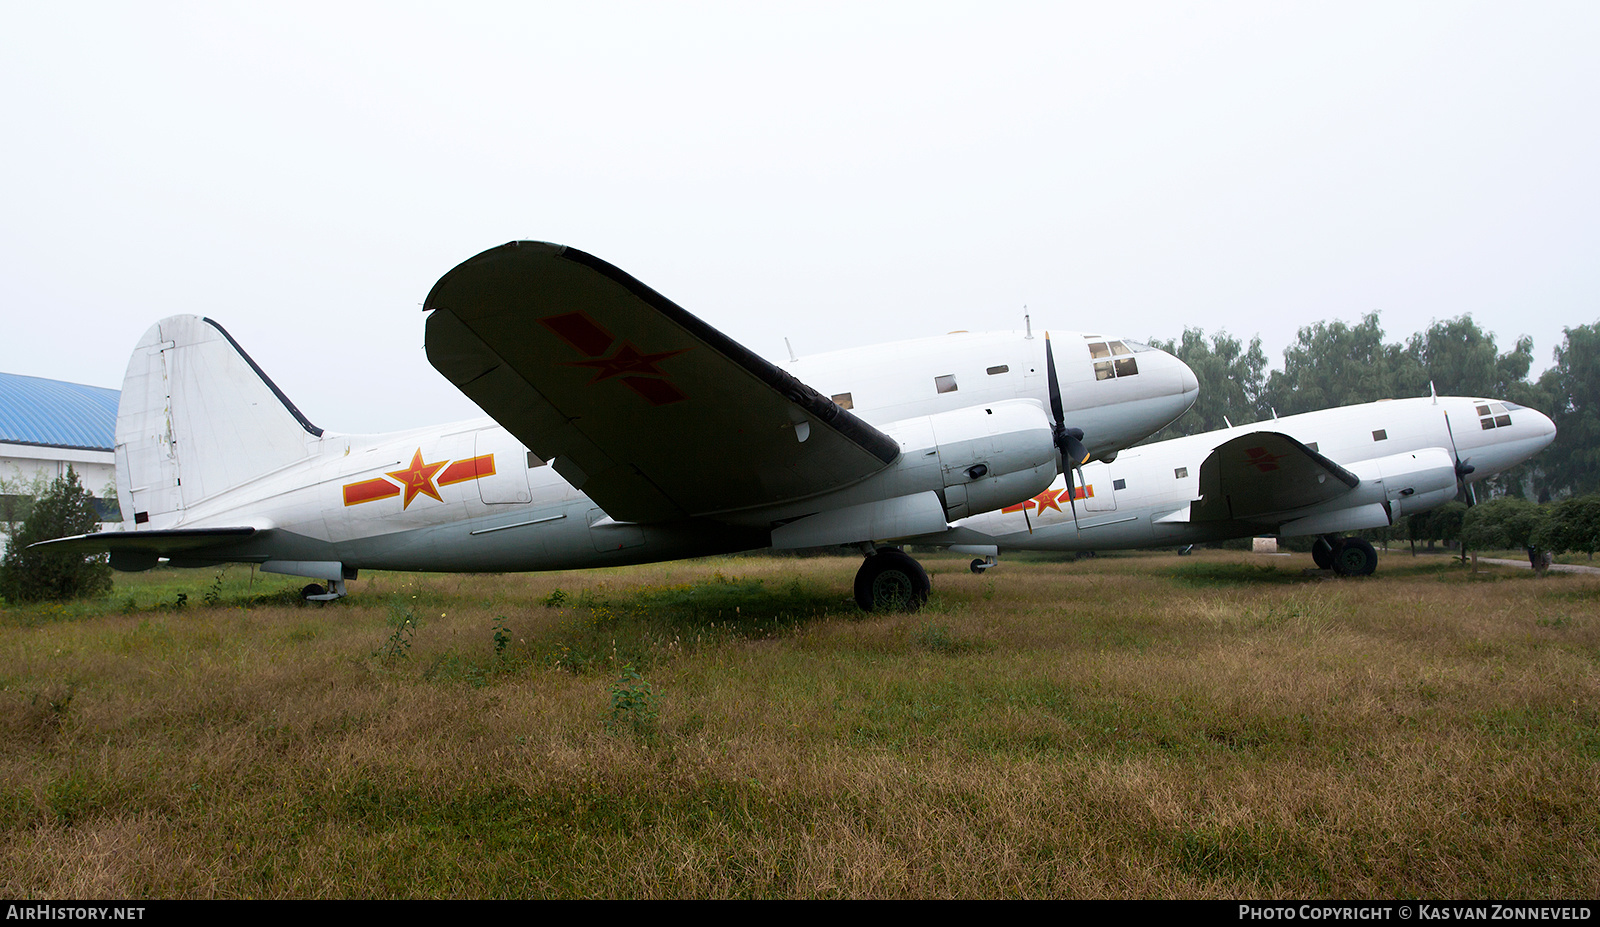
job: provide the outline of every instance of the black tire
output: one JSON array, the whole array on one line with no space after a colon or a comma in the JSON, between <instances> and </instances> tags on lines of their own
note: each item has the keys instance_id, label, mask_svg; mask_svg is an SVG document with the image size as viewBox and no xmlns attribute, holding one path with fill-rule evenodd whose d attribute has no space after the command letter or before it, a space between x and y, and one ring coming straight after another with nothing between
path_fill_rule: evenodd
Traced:
<instances>
[{"instance_id":1,"label":"black tire","mask_svg":"<svg viewBox=\"0 0 1600 927\"><path fill-rule=\"evenodd\" d=\"M311 596L326 594L327 590L323 585L312 583L303 587L301 591L302 598L309 600Z\"/></svg>"},{"instance_id":2,"label":"black tire","mask_svg":"<svg viewBox=\"0 0 1600 927\"><path fill-rule=\"evenodd\" d=\"M1325 537L1320 536L1314 541L1311 552L1315 565L1320 569L1333 569L1334 544Z\"/></svg>"},{"instance_id":3,"label":"black tire","mask_svg":"<svg viewBox=\"0 0 1600 927\"><path fill-rule=\"evenodd\" d=\"M927 599L931 586L926 572L915 559L896 548L884 548L867 557L855 578L854 593L858 606L864 611L917 611Z\"/></svg>"},{"instance_id":4,"label":"black tire","mask_svg":"<svg viewBox=\"0 0 1600 927\"><path fill-rule=\"evenodd\" d=\"M971 560L970 569L972 573L981 575L986 568L986 561L982 558Z\"/></svg>"},{"instance_id":5,"label":"black tire","mask_svg":"<svg viewBox=\"0 0 1600 927\"><path fill-rule=\"evenodd\" d=\"M1348 537L1341 540L1333 550L1332 567L1337 574L1348 576L1366 576L1374 573L1377 563L1377 555L1372 545L1365 540L1357 537Z\"/></svg>"}]
</instances>

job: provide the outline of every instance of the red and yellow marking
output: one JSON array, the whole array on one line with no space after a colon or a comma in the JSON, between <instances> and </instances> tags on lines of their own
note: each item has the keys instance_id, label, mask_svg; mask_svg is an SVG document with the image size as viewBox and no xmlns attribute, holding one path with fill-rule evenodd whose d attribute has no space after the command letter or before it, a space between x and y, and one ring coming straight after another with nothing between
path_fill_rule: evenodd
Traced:
<instances>
[{"instance_id":1,"label":"red and yellow marking","mask_svg":"<svg viewBox=\"0 0 1600 927\"><path fill-rule=\"evenodd\" d=\"M1246 462L1254 466L1261 472L1267 472L1280 469L1277 461L1288 455L1273 455L1264 447L1247 448L1245 452L1250 459Z\"/></svg>"},{"instance_id":2,"label":"red and yellow marking","mask_svg":"<svg viewBox=\"0 0 1600 927\"><path fill-rule=\"evenodd\" d=\"M613 335L583 312L573 312L539 319L541 324L579 353L590 356L586 360L563 362L565 366L590 368L595 372L588 383L592 384L615 378L653 406L669 405L688 398L657 364L686 352L688 348L651 353L643 352L626 339L619 344Z\"/></svg>"},{"instance_id":3,"label":"red and yellow marking","mask_svg":"<svg viewBox=\"0 0 1600 927\"><path fill-rule=\"evenodd\" d=\"M345 507L404 495L403 510L421 494L443 502L437 487L479 479L494 475L496 471L492 454L456 461L447 465L446 461L424 463L419 446L408 468L402 470L387 472L384 478L374 478L346 484L342 487Z\"/></svg>"},{"instance_id":4,"label":"red and yellow marking","mask_svg":"<svg viewBox=\"0 0 1600 927\"><path fill-rule=\"evenodd\" d=\"M493 454L452 462L438 477L437 483L441 486L474 480L495 475L495 468Z\"/></svg>"},{"instance_id":5,"label":"red and yellow marking","mask_svg":"<svg viewBox=\"0 0 1600 927\"><path fill-rule=\"evenodd\" d=\"M1002 509L1001 513L1031 512L1042 514L1048 507L1062 513L1061 502L1065 501L1080 500L1094 497L1093 485L1075 487L1070 499L1065 489L1060 490L1048 489L1029 500Z\"/></svg>"}]
</instances>

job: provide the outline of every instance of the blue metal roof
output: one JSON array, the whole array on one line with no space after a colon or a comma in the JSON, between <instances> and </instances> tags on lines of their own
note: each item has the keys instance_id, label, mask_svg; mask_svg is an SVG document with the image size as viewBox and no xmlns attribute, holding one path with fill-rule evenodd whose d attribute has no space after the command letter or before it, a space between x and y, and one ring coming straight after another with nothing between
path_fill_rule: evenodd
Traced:
<instances>
[{"instance_id":1,"label":"blue metal roof","mask_svg":"<svg viewBox=\"0 0 1600 927\"><path fill-rule=\"evenodd\" d=\"M114 448L115 425L120 394L117 390L34 377L0 373L0 442L110 451Z\"/></svg>"}]
</instances>

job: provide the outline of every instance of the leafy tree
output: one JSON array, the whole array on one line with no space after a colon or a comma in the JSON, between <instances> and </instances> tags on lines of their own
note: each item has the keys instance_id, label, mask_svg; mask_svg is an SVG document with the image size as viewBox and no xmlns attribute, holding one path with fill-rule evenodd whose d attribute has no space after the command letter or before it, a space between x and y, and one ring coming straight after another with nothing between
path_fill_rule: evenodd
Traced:
<instances>
[{"instance_id":1,"label":"leafy tree","mask_svg":"<svg viewBox=\"0 0 1600 927\"><path fill-rule=\"evenodd\" d=\"M1186 327L1180 340L1164 342L1152 339L1151 344L1180 358L1195 372L1200 388L1195 405L1189 412L1148 440L1157 441L1225 428L1229 422L1236 425L1254 422L1263 417L1262 393L1264 388L1267 362L1259 336L1253 338L1247 347L1238 339L1224 331L1215 333L1208 342L1202 329Z\"/></svg>"},{"instance_id":2,"label":"leafy tree","mask_svg":"<svg viewBox=\"0 0 1600 927\"><path fill-rule=\"evenodd\" d=\"M1340 321L1318 323L1300 329L1298 343L1284 350L1284 371L1273 371L1266 380L1265 397L1271 408L1283 416L1414 393L1420 373L1401 344L1385 344L1377 313L1369 313L1354 327Z\"/></svg>"},{"instance_id":3,"label":"leafy tree","mask_svg":"<svg viewBox=\"0 0 1600 927\"><path fill-rule=\"evenodd\" d=\"M69 467L67 474L56 479L36 501L0 560L0 595L12 602L64 599L76 596L103 595L111 589L111 568L102 558L89 559L80 554L49 552L31 549L29 545L42 540L85 533L96 529L97 518L93 495L84 488L76 472Z\"/></svg>"},{"instance_id":4,"label":"leafy tree","mask_svg":"<svg viewBox=\"0 0 1600 927\"><path fill-rule=\"evenodd\" d=\"M1600 548L1600 496L1590 495L1566 499L1549 507L1549 514L1532 539L1533 546L1556 553L1575 551L1587 553L1591 559L1595 551Z\"/></svg>"},{"instance_id":5,"label":"leafy tree","mask_svg":"<svg viewBox=\"0 0 1600 927\"><path fill-rule=\"evenodd\" d=\"M1407 352L1416 363L1402 365L1400 378L1420 374L1423 382L1405 384L1408 394L1425 395L1430 381L1439 394L1504 399L1522 402L1529 400L1527 376L1533 360L1533 341L1527 336L1520 337L1512 351L1499 354L1494 335L1479 328L1469 314L1454 319L1433 323L1427 331L1415 334L1407 341Z\"/></svg>"},{"instance_id":6,"label":"leafy tree","mask_svg":"<svg viewBox=\"0 0 1600 927\"><path fill-rule=\"evenodd\" d=\"M1416 513L1405 517L1403 525L1404 536L1412 541L1427 541L1430 550L1436 541L1454 541L1459 539L1463 520L1468 507L1463 503L1454 501L1429 511Z\"/></svg>"},{"instance_id":7,"label":"leafy tree","mask_svg":"<svg viewBox=\"0 0 1600 927\"><path fill-rule=\"evenodd\" d=\"M1522 549L1533 545L1535 535L1540 532L1548 510L1530 501L1506 497L1485 502L1466 510L1462 520L1461 539L1464 548L1471 550L1499 550Z\"/></svg>"},{"instance_id":8,"label":"leafy tree","mask_svg":"<svg viewBox=\"0 0 1600 927\"><path fill-rule=\"evenodd\" d=\"M31 478L25 478L13 467L13 477L0 477L0 531L4 537L0 539L0 545L15 535L19 526L33 508L35 500L45 492L50 482L41 474L36 474Z\"/></svg>"},{"instance_id":9,"label":"leafy tree","mask_svg":"<svg viewBox=\"0 0 1600 927\"><path fill-rule=\"evenodd\" d=\"M1540 377L1539 386L1550 398L1546 410L1558 428L1555 442L1541 454L1540 463L1550 487L1579 494L1600 489L1600 321L1593 324L1564 329L1564 341L1554 350L1555 364Z\"/></svg>"}]
</instances>

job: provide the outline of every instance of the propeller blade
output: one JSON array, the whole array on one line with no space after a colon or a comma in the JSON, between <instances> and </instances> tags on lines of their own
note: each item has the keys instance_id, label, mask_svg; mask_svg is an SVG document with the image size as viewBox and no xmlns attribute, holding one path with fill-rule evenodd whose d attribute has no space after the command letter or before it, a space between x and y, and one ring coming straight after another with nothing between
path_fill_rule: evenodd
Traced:
<instances>
[{"instance_id":1,"label":"propeller blade","mask_svg":"<svg viewBox=\"0 0 1600 927\"><path fill-rule=\"evenodd\" d=\"M1053 441L1062 458L1062 470L1066 481L1067 493L1075 527L1079 526L1075 503L1076 493L1073 471L1077 471L1078 483L1083 481L1081 466L1089 460L1090 452L1082 441L1084 434L1083 429L1066 427L1064 420L1064 410L1049 332L1045 336L1047 376L1047 385L1051 408Z\"/></svg>"},{"instance_id":2,"label":"propeller blade","mask_svg":"<svg viewBox=\"0 0 1600 927\"><path fill-rule=\"evenodd\" d=\"M1474 467L1461 458L1453 434L1453 429L1450 423L1448 411L1444 411L1444 416L1447 432L1451 445L1451 451L1454 462L1454 469L1458 485L1458 493L1465 496L1466 504L1470 507L1476 504L1475 493L1472 486L1465 481L1465 477L1475 471Z\"/></svg>"},{"instance_id":3,"label":"propeller blade","mask_svg":"<svg viewBox=\"0 0 1600 927\"><path fill-rule=\"evenodd\" d=\"M1053 423L1058 429L1063 422L1064 414L1057 373L1053 357L1053 352L1049 332L1047 331L1045 337L1047 376L1047 385L1050 402Z\"/></svg>"}]
</instances>

